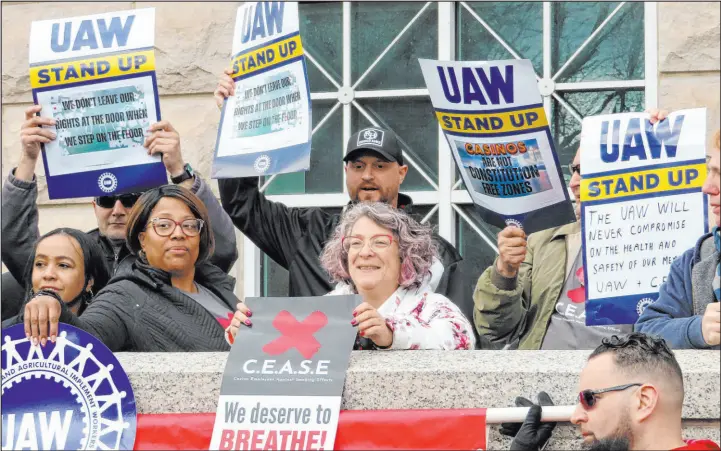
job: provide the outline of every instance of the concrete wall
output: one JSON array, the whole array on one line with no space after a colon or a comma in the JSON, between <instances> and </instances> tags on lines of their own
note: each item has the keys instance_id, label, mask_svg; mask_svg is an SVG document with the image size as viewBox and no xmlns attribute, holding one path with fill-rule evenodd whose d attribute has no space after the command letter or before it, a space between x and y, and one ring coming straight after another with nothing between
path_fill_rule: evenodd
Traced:
<instances>
[{"instance_id":1,"label":"concrete wall","mask_svg":"<svg viewBox=\"0 0 721 451\"><path fill-rule=\"evenodd\" d=\"M3 176L20 160L19 129L23 119L23 110L32 104L28 73L28 44L31 21L99 13L117 10L147 7L156 7L156 57L162 116L173 124L180 133L184 158L203 175L209 173L219 114L211 96L218 75L227 64L237 2L222 3L86 2L67 3L3 2L2 7L2 145ZM719 2L697 3L672 2L658 4L658 105L669 110L706 105L710 110L708 130L712 131L719 127L720 64L719 23L721 19ZM87 200L48 201L42 165L38 168L41 206L40 227L42 233L61 225L70 225L83 229L94 228L95 221ZM239 264L235 273L242 285L242 272Z\"/></svg>"},{"instance_id":2,"label":"concrete wall","mask_svg":"<svg viewBox=\"0 0 721 451\"><path fill-rule=\"evenodd\" d=\"M481 408L512 407L516 396L532 398L540 391L546 391L557 405L575 405L577 397L578 376L588 356L589 351L409 351L381 352L357 351L352 354L346 377L341 408L347 410ZM216 411L223 371L226 365L227 353L119 353L118 357L131 381L139 413L210 413ZM685 398L683 412L685 438L720 440L719 419L721 413L719 384L721 356L718 351L677 351L676 356L684 374ZM577 428L567 423L560 423L546 449L581 449L581 438ZM491 425L486 449L508 449L509 439L499 434L498 425Z\"/></svg>"},{"instance_id":3,"label":"concrete wall","mask_svg":"<svg viewBox=\"0 0 721 451\"><path fill-rule=\"evenodd\" d=\"M658 55L659 89L658 106L670 110L704 106L708 107L708 136L719 128L721 113L719 101L721 94L720 88L721 66L721 4L717 2L670 2L658 4Z\"/></svg>"}]
</instances>

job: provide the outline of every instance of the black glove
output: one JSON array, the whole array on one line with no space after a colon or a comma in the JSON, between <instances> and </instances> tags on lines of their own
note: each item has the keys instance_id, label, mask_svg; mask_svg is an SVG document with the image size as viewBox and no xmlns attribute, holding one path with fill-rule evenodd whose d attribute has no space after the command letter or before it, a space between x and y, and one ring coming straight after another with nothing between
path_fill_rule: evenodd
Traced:
<instances>
[{"instance_id":1,"label":"black glove","mask_svg":"<svg viewBox=\"0 0 721 451\"><path fill-rule=\"evenodd\" d=\"M521 427L522 423L514 422L508 423L502 423L499 430L502 435L508 436L512 438L516 436ZM529 407L535 404L533 402L523 397L517 397L515 400L515 407Z\"/></svg>"},{"instance_id":2,"label":"black glove","mask_svg":"<svg viewBox=\"0 0 721 451\"><path fill-rule=\"evenodd\" d=\"M553 430L556 426L556 422L550 423L541 423L542 410L542 406L553 406L554 404L546 392L540 392L538 396L539 405L534 404L530 406L526 419L520 427L510 447L510 451L522 451L531 450L536 451L542 449L550 438Z\"/></svg>"}]
</instances>

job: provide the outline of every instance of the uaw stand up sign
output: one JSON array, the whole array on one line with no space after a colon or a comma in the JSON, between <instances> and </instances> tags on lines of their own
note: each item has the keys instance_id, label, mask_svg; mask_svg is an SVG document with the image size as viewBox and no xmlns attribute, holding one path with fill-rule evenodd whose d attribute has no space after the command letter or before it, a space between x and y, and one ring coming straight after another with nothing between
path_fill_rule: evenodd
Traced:
<instances>
[{"instance_id":1,"label":"uaw stand up sign","mask_svg":"<svg viewBox=\"0 0 721 451\"><path fill-rule=\"evenodd\" d=\"M86 450L107 449L116 450L133 448L136 429L136 412L134 396L128 377L111 351L100 341L86 332L65 324L59 324L59 334L55 343L48 342L44 347L32 345L25 335L23 324L2 330L2 450L16 450L27 449L42 450L61 449Z\"/></svg>"}]
</instances>

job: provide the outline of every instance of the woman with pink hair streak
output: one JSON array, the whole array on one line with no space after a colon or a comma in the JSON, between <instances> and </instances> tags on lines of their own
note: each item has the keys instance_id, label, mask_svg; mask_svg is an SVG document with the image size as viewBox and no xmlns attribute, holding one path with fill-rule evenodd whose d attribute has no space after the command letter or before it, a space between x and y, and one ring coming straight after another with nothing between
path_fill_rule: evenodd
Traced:
<instances>
[{"instance_id":1,"label":"woman with pink hair streak","mask_svg":"<svg viewBox=\"0 0 721 451\"><path fill-rule=\"evenodd\" d=\"M356 345L357 349L442 349L447 350L474 349L475 341L470 322L450 300L434 291L443 271L432 237L430 227L421 225L403 212L384 203L358 203L345 213L333 236L325 245L320 261L337 285L330 295L349 294L361 294L364 302L355 309L352 324L358 327L359 335Z\"/></svg>"},{"instance_id":2,"label":"woman with pink hair streak","mask_svg":"<svg viewBox=\"0 0 721 451\"><path fill-rule=\"evenodd\" d=\"M430 227L418 223L403 212L383 203L357 203L345 212L331 239L326 243L321 258L323 266L337 285L328 295L360 294L364 301L354 310L351 324L359 329L354 349L428 349L459 350L474 349L475 341L470 322L450 300L434 291L443 272L443 266L438 258ZM231 342L241 324L249 325L245 309L237 311L228 329L228 337Z\"/></svg>"}]
</instances>

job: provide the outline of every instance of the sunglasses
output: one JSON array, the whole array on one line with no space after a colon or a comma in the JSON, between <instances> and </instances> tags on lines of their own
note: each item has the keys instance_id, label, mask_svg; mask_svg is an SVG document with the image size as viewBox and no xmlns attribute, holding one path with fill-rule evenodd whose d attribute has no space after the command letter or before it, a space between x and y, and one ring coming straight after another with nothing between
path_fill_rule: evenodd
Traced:
<instances>
[{"instance_id":1,"label":"sunglasses","mask_svg":"<svg viewBox=\"0 0 721 451\"><path fill-rule=\"evenodd\" d=\"M598 400L597 395L604 393L618 391L622 391L635 386L640 386L644 384L638 383L627 384L604 389L594 390L589 390L591 389L584 390L579 393L579 402L586 410L591 409L595 405Z\"/></svg>"},{"instance_id":2,"label":"sunglasses","mask_svg":"<svg viewBox=\"0 0 721 451\"><path fill-rule=\"evenodd\" d=\"M581 165L579 164L575 164L575 165L572 163L568 165L568 168L571 175L575 174L573 173L579 173L580 175L580 171Z\"/></svg>"},{"instance_id":3,"label":"sunglasses","mask_svg":"<svg viewBox=\"0 0 721 451\"><path fill-rule=\"evenodd\" d=\"M95 202L99 207L109 209L114 207L116 202L118 199L125 208L132 208L142 193L130 193L128 194L117 195L109 196L101 196L95 198Z\"/></svg>"}]
</instances>

